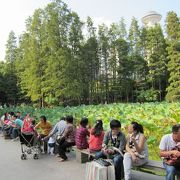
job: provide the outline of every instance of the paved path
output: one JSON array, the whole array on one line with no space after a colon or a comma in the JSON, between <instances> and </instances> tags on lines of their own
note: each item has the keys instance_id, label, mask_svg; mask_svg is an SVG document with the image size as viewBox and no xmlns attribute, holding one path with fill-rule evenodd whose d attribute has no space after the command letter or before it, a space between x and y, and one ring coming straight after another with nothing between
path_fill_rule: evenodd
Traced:
<instances>
[{"instance_id":1,"label":"paved path","mask_svg":"<svg viewBox=\"0 0 180 180\"><path fill-rule=\"evenodd\" d=\"M85 180L85 166L86 165L77 163L73 154L69 154L69 161L65 162L58 162L58 159L54 157L45 155L42 155L40 159L39 160L35 160L31 157L30 157L26 160L21 161L20 157L21 153L20 144L19 142L13 142L9 140L4 140L1 136L0 138L0 180L33 180L31 179L38 180ZM139 172L135 172L137 173L133 173L133 180L164 180L164 178L162 177L155 176L146 174Z\"/></svg>"}]
</instances>

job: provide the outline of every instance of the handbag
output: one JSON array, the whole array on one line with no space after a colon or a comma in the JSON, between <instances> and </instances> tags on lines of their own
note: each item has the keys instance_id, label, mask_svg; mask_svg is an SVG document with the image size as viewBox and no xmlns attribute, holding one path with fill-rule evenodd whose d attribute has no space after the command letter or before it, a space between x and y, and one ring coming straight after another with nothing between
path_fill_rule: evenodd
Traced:
<instances>
[{"instance_id":1,"label":"handbag","mask_svg":"<svg viewBox=\"0 0 180 180\"><path fill-rule=\"evenodd\" d=\"M58 145L62 144L65 140L65 137L61 135L57 135L56 141Z\"/></svg>"},{"instance_id":2,"label":"handbag","mask_svg":"<svg viewBox=\"0 0 180 180\"><path fill-rule=\"evenodd\" d=\"M110 166L113 165L108 161L104 159L100 158L101 159L94 160L94 161L103 166L107 166L105 167Z\"/></svg>"}]
</instances>

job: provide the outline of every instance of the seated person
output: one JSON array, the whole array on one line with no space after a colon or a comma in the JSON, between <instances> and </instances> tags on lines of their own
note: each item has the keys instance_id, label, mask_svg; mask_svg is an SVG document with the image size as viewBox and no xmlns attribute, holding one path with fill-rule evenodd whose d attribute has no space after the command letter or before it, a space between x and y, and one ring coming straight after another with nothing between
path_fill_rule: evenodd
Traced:
<instances>
[{"instance_id":1,"label":"seated person","mask_svg":"<svg viewBox=\"0 0 180 180\"><path fill-rule=\"evenodd\" d=\"M26 134L31 133L31 135L34 131L33 123L31 118L30 115L31 114L27 114L24 119L23 122L21 129L21 132L25 134L28 133Z\"/></svg>"},{"instance_id":2,"label":"seated person","mask_svg":"<svg viewBox=\"0 0 180 180\"><path fill-rule=\"evenodd\" d=\"M17 137L19 136L23 123L24 122L20 119L17 119L19 118L15 115L12 116L13 123L11 125L11 134L10 132L12 139L18 138Z\"/></svg>"},{"instance_id":3,"label":"seated person","mask_svg":"<svg viewBox=\"0 0 180 180\"><path fill-rule=\"evenodd\" d=\"M101 151L97 153L96 153L95 157L96 159L103 158L109 158L113 159L115 170L115 174L116 180L120 180L121 178L121 169L123 161L123 157L121 152L123 152L125 148L126 140L125 135L121 132L120 127L121 129L121 125L120 121L116 120L112 120L110 123L110 128L111 130L105 133L105 134L102 147L103 147Z\"/></svg>"},{"instance_id":4,"label":"seated person","mask_svg":"<svg viewBox=\"0 0 180 180\"><path fill-rule=\"evenodd\" d=\"M23 116L22 118L21 113L22 112L18 111L16 113L17 118L21 120L23 120Z\"/></svg>"},{"instance_id":5,"label":"seated person","mask_svg":"<svg viewBox=\"0 0 180 180\"><path fill-rule=\"evenodd\" d=\"M47 120L45 116L41 116L40 118L40 122L35 126L35 130L40 129L41 133L40 131L40 136L39 138L40 140L47 136L48 136L48 135L50 132L52 128L52 126L50 122L48 121ZM44 141L44 153L47 153L47 141Z\"/></svg>"},{"instance_id":6,"label":"seated person","mask_svg":"<svg viewBox=\"0 0 180 180\"><path fill-rule=\"evenodd\" d=\"M90 152L94 153L97 152L101 151L102 147L103 139L104 137L103 124L102 120L97 120L95 125L94 128L91 129L90 133L89 144L89 148Z\"/></svg>"},{"instance_id":7,"label":"seated person","mask_svg":"<svg viewBox=\"0 0 180 180\"><path fill-rule=\"evenodd\" d=\"M10 116L8 112L5 112L3 116L1 117L0 122L1 130L4 131L5 129L6 128L10 125L8 124L11 124L10 120Z\"/></svg>"},{"instance_id":8,"label":"seated person","mask_svg":"<svg viewBox=\"0 0 180 180\"><path fill-rule=\"evenodd\" d=\"M59 153L59 157L62 158L58 161L62 162L66 160L67 160L66 152L65 154L67 148L75 145L75 130L73 126L73 116L67 116L66 119L67 125L65 130L63 134L59 139L58 142L59 144L58 149Z\"/></svg>"},{"instance_id":9,"label":"seated person","mask_svg":"<svg viewBox=\"0 0 180 180\"><path fill-rule=\"evenodd\" d=\"M146 142L146 139L143 133L143 129L142 125L141 125L136 122L132 122L128 127L128 133L126 147L126 151L127 151L124 155L124 161L123 159L124 168L125 180L130 180L131 178L131 170L132 166L140 166L148 162L148 150Z\"/></svg>"},{"instance_id":10,"label":"seated person","mask_svg":"<svg viewBox=\"0 0 180 180\"><path fill-rule=\"evenodd\" d=\"M87 128L86 128L88 124L88 119L86 118L82 118L80 122L80 126L79 127L76 131L75 139L76 145L78 149L87 149L88 147L88 142L87 137L89 136L89 132Z\"/></svg>"},{"instance_id":11,"label":"seated person","mask_svg":"<svg viewBox=\"0 0 180 180\"><path fill-rule=\"evenodd\" d=\"M160 150L160 155L163 159L163 164L166 170L166 180L175 180L175 173L176 175L177 171L180 171L180 124L177 124L172 127L172 133L170 134L164 135L162 138L159 146Z\"/></svg>"}]
</instances>

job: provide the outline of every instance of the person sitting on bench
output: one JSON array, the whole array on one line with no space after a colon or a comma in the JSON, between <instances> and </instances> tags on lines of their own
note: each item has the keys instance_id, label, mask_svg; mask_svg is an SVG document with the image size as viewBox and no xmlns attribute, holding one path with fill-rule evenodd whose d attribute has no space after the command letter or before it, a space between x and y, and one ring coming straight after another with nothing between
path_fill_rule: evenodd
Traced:
<instances>
[{"instance_id":1,"label":"person sitting on bench","mask_svg":"<svg viewBox=\"0 0 180 180\"><path fill-rule=\"evenodd\" d=\"M102 147L103 147L101 151L96 153L95 157L96 159L103 158L108 158L113 159L115 170L115 174L116 180L120 180L121 178L121 169L123 162L123 157L121 152L123 152L125 148L126 140L125 135L120 131L121 125L120 121L116 120L112 120L110 123L110 126L111 130L105 133L105 134Z\"/></svg>"},{"instance_id":2,"label":"person sitting on bench","mask_svg":"<svg viewBox=\"0 0 180 180\"><path fill-rule=\"evenodd\" d=\"M92 128L90 132L89 145L89 149L91 153L96 153L100 151L101 151L102 147L103 140L104 136L103 124L102 120L97 120L95 124L94 128Z\"/></svg>"},{"instance_id":3,"label":"person sitting on bench","mask_svg":"<svg viewBox=\"0 0 180 180\"><path fill-rule=\"evenodd\" d=\"M140 166L148 162L148 150L146 142L146 139L143 133L143 129L142 125L141 125L136 122L132 122L128 127L128 133L126 147L126 151L127 151L124 155L123 166L124 164L124 170L125 180L130 180L131 178L131 170L132 166Z\"/></svg>"},{"instance_id":4,"label":"person sitting on bench","mask_svg":"<svg viewBox=\"0 0 180 180\"><path fill-rule=\"evenodd\" d=\"M88 123L88 119L84 117L84 118L81 119L79 128L77 129L75 135L75 139L76 145L78 149L87 149L88 147L88 142L87 137L89 136L89 132L87 128Z\"/></svg>"},{"instance_id":5,"label":"person sitting on bench","mask_svg":"<svg viewBox=\"0 0 180 180\"><path fill-rule=\"evenodd\" d=\"M162 138L159 146L160 150L160 155L163 159L163 164L166 170L166 180L174 180L175 178L175 173L176 175L177 171L180 171L180 124L177 124L172 127L172 134L168 134L163 136Z\"/></svg>"}]
</instances>

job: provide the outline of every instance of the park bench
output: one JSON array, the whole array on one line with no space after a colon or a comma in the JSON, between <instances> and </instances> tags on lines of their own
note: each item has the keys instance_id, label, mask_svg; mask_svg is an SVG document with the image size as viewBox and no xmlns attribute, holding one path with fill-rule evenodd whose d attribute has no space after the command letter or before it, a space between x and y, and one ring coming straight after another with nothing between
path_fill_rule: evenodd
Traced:
<instances>
[{"instance_id":1,"label":"park bench","mask_svg":"<svg viewBox=\"0 0 180 180\"><path fill-rule=\"evenodd\" d=\"M94 153L90 153L89 149L79 149L75 146L72 147L72 148L76 153L76 161L81 163L85 163L88 162L90 157L95 157L95 154Z\"/></svg>"},{"instance_id":2,"label":"park bench","mask_svg":"<svg viewBox=\"0 0 180 180\"><path fill-rule=\"evenodd\" d=\"M161 176L165 176L165 169L163 165L162 161L149 160L148 163L145 164L141 166L135 167L132 168L134 169L132 170L139 171L152 174ZM88 149L83 149L81 150L79 149L75 146L72 147L72 148L76 153L76 161L81 163L85 163L89 161L89 158L90 156L95 157L95 154L94 153L90 153ZM180 180L180 172L176 175L175 180ZM124 176L123 172L122 174L122 178Z\"/></svg>"},{"instance_id":3,"label":"park bench","mask_svg":"<svg viewBox=\"0 0 180 180\"><path fill-rule=\"evenodd\" d=\"M145 172L146 173L150 173L158 175L165 176L165 169L163 165L162 161L159 161L149 160L148 163L147 163L143 165L138 167L134 167L133 169L139 171ZM175 178L175 180L180 180L180 173L178 173Z\"/></svg>"}]
</instances>

